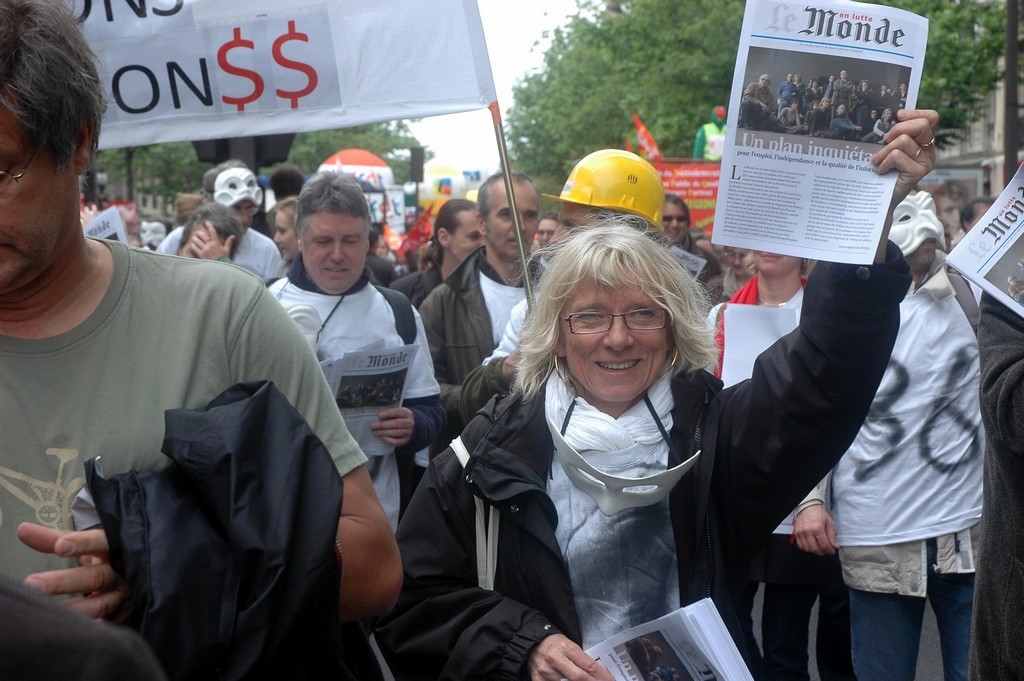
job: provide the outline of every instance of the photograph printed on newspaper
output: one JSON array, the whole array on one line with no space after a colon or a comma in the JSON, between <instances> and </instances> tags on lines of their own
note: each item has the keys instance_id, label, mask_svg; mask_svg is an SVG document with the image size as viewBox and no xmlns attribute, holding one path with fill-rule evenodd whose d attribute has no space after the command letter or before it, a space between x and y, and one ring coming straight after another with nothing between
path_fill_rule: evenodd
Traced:
<instances>
[{"instance_id":1,"label":"photograph printed on newspaper","mask_svg":"<svg viewBox=\"0 0 1024 681\"><path fill-rule=\"evenodd\" d=\"M605 667L616 681L752 681L749 671L711 599L705 598L652 621L632 628L589 648L586 652Z\"/></svg>"},{"instance_id":2,"label":"photograph printed on newspaper","mask_svg":"<svg viewBox=\"0 0 1024 681\"><path fill-rule=\"evenodd\" d=\"M378 420L378 413L383 409L400 406L404 397L408 372L419 346L414 344L394 348L382 349L374 347L378 342L358 351L348 352L338 357L321 362L321 366L348 429L367 456L382 456L393 452L394 448L373 433L370 425Z\"/></svg>"},{"instance_id":3,"label":"photograph printed on newspaper","mask_svg":"<svg viewBox=\"0 0 1024 681\"><path fill-rule=\"evenodd\" d=\"M915 107L927 40L927 19L895 8L838 0L796 4L767 0L748 0L732 87L729 119L712 241L719 244L829 261L862 264L872 262L898 175L894 172L879 177L869 159L883 144L882 136L894 125L898 109Z\"/></svg>"},{"instance_id":4,"label":"photograph printed on newspaper","mask_svg":"<svg viewBox=\"0 0 1024 681\"><path fill-rule=\"evenodd\" d=\"M1016 313L1024 317L1024 241L1020 238L1024 230L1024 166L1021 166L1000 196L980 220L965 235L947 257L947 263L972 282L993 296Z\"/></svg>"}]
</instances>

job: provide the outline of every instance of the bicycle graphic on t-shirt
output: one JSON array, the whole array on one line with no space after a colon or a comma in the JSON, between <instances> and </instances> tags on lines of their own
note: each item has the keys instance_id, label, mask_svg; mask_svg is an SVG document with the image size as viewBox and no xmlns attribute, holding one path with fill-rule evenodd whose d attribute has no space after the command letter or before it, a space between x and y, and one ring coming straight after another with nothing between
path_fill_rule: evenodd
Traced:
<instances>
[{"instance_id":1,"label":"bicycle graphic on t-shirt","mask_svg":"<svg viewBox=\"0 0 1024 681\"><path fill-rule=\"evenodd\" d=\"M38 523L53 528L69 528L71 499L84 484L84 478L79 477L63 484L66 465L79 457L78 449L48 448L46 454L57 458L58 463L55 477L53 482L36 479L8 468L0 467L0 486L8 491L32 510ZM3 526L3 509L0 505L0 526Z\"/></svg>"}]
</instances>

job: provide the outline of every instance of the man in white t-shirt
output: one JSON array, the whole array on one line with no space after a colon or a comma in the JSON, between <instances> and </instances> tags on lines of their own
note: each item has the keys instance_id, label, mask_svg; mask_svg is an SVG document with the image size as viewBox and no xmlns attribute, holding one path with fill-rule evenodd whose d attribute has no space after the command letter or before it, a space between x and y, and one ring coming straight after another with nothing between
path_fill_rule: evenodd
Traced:
<instances>
[{"instance_id":1,"label":"man in white t-shirt","mask_svg":"<svg viewBox=\"0 0 1024 681\"><path fill-rule=\"evenodd\" d=\"M335 359L347 352L362 350L374 343L379 350L404 346L398 311L384 294L400 297L394 305L404 305L403 310L414 321L416 353L406 374L403 404L381 408L369 434L355 436L369 460L367 467L393 529L397 527L400 508L399 454L410 461L415 452L430 445L445 423L425 333L419 315L402 294L372 286L368 259L370 220L367 203L357 182L347 173L321 172L306 182L299 196L295 221L299 236L298 251L285 277L274 282L268 290L288 310L298 310L315 326L308 329L320 361ZM316 314L308 314L310 305Z\"/></svg>"},{"instance_id":2,"label":"man in white t-shirt","mask_svg":"<svg viewBox=\"0 0 1024 681\"><path fill-rule=\"evenodd\" d=\"M430 293L420 307L429 342L436 377L441 388L441 396L449 424L431 451L442 451L465 425L458 412L462 381L470 371L479 366L498 344L515 305L525 299L514 221L501 174L495 174L485 180L478 190L478 208L483 223L484 246L467 256L455 271ZM526 175L514 172L513 180L516 202L523 228L522 239L527 246L532 242L538 223L539 194L533 180Z\"/></svg>"},{"instance_id":3,"label":"man in white t-shirt","mask_svg":"<svg viewBox=\"0 0 1024 681\"><path fill-rule=\"evenodd\" d=\"M221 170L217 175L213 186L212 199L218 203L233 208L242 224L243 232L231 261L266 281L278 275L282 261L280 252L273 240L255 230L249 229L262 201L263 193L257 182L254 174L248 168L233 166ZM206 259L221 259L229 256L229 244L221 243L211 228L195 229L188 243L181 244L183 227L177 227L157 247L157 252Z\"/></svg>"},{"instance_id":4,"label":"man in white t-shirt","mask_svg":"<svg viewBox=\"0 0 1024 681\"><path fill-rule=\"evenodd\" d=\"M844 580L849 587L854 668L859 681L913 681L925 602L929 600L938 622L946 680L966 679L979 524L981 519L984 438L979 402L979 356L977 339L960 300L945 265L943 229L930 196L922 191L904 200L896 209L890 237L902 249L914 277L913 289L901 305L901 325L890 363L861 432L832 474L832 518L819 503L803 509L796 517L794 535L800 548L820 555L839 551Z\"/></svg>"}]
</instances>

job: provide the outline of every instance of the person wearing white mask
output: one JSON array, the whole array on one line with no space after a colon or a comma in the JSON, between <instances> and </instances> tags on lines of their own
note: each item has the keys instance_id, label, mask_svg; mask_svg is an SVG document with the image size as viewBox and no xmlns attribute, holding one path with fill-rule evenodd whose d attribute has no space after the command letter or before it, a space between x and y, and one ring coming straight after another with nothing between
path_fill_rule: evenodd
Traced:
<instances>
[{"instance_id":1,"label":"person wearing white mask","mask_svg":"<svg viewBox=\"0 0 1024 681\"><path fill-rule=\"evenodd\" d=\"M913 275L913 285L901 306L900 328L890 361L865 424L823 488L796 517L793 539L799 548L820 556L838 553L843 579L849 588L852 657L858 681L912 681L916 675L925 606L932 608L939 632L944 680L967 681L976 570L989 557L979 546L981 536L986 439L979 397L981 382L977 303L958 273L947 272L943 250L944 231L931 195L920 191L897 205L891 238L901 249ZM1016 675L985 674L975 678L1011 678ZM826 488L832 503L824 506Z\"/></svg>"},{"instance_id":2,"label":"person wearing white mask","mask_svg":"<svg viewBox=\"0 0 1024 681\"><path fill-rule=\"evenodd\" d=\"M236 265L251 272L265 281L277 277L281 269L282 256L274 241L250 227L263 199L263 193L254 174L246 168L233 166L222 170L216 175L211 198L215 202L233 209L242 224L242 234L234 254L230 255L228 246L221 242L212 228L196 229L187 242L182 243L183 227L175 228L159 245L156 250L161 253L186 255L194 258L215 260L227 257Z\"/></svg>"},{"instance_id":3,"label":"person wearing white mask","mask_svg":"<svg viewBox=\"0 0 1024 681\"><path fill-rule=\"evenodd\" d=\"M144 221L140 221L139 233L142 246L150 250L155 250L157 247L166 236L167 232L167 227L163 222L157 221Z\"/></svg>"}]
</instances>

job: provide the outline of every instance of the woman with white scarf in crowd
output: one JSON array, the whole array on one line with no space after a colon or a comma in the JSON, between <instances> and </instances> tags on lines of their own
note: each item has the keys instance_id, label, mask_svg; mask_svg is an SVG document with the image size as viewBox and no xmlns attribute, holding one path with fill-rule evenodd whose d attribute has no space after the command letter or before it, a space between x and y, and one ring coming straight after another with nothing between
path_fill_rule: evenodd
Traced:
<instances>
[{"instance_id":1,"label":"woman with white scarf in crowd","mask_svg":"<svg viewBox=\"0 0 1024 681\"><path fill-rule=\"evenodd\" d=\"M899 325L899 303L910 286L909 271L898 248L884 237L872 266L819 263L809 278L801 326L759 356L751 379L727 389L704 369L715 360L714 342L705 325L709 304L701 288L668 250L660 233L638 230L619 216L570 234L550 249L550 266L540 279L521 337L521 360L511 395L492 401L470 422L457 443L433 460L397 532L406 578L398 605L377 624L376 638L396 679L612 679L584 650L607 637L709 596L741 652L746 647L734 606L746 582L749 562L779 523L836 462L856 435L885 369ZM876 157L880 172L899 168L896 203L931 168L933 112L910 112L896 141ZM496 546L496 557L478 559L477 522L488 527L486 544Z\"/></svg>"}]
</instances>

